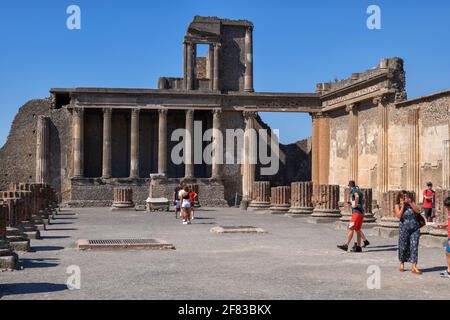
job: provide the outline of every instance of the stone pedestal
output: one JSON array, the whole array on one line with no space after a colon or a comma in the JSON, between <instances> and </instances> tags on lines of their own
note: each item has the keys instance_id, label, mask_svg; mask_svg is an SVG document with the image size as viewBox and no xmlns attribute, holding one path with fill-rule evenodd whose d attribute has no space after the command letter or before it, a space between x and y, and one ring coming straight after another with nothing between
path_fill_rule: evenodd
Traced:
<instances>
[{"instance_id":1,"label":"stone pedestal","mask_svg":"<svg viewBox=\"0 0 450 320\"><path fill-rule=\"evenodd\" d=\"M169 211L170 203L169 205L169 200L166 196L166 178L165 174L151 174L150 189L149 197L146 201L147 205L147 211L153 212L158 211Z\"/></svg>"},{"instance_id":2,"label":"stone pedestal","mask_svg":"<svg viewBox=\"0 0 450 320\"><path fill-rule=\"evenodd\" d=\"M269 209L271 205L270 200L271 193L270 182L268 181L258 181L253 183L252 200L249 205L248 208L249 211L264 211Z\"/></svg>"},{"instance_id":3,"label":"stone pedestal","mask_svg":"<svg viewBox=\"0 0 450 320\"><path fill-rule=\"evenodd\" d=\"M0 204L0 270L14 270L18 269L18 256L14 253L9 244L6 238L7 230L7 216L8 212L6 207Z\"/></svg>"},{"instance_id":4,"label":"stone pedestal","mask_svg":"<svg viewBox=\"0 0 450 320\"><path fill-rule=\"evenodd\" d=\"M6 239L14 251L19 252L19 251L26 252L30 251L30 240L20 227L21 216L25 204L23 200L18 198L16 199L8 198L10 199L3 199L3 206L7 216Z\"/></svg>"},{"instance_id":5,"label":"stone pedestal","mask_svg":"<svg viewBox=\"0 0 450 320\"><path fill-rule=\"evenodd\" d=\"M339 185L313 185L313 195L314 209L309 222L316 223L321 223L334 222L342 217L339 207Z\"/></svg>"},{"instance_id":6,"label":"stone pedestal","mask_svg":"<svg viewBox=\"0 0 450 320\"><path fill-rule=\"evenodd\" d=\"M275 187L271 188L271 203L270 208L269 208L272 214L283 214L288 212L290 207L291 188L288 186L283 186L279 187Z\"/></svg>"},{"instance_id":7,"label":"stone pedestal","mask_svg":"<svg viewBox=\"0 0 450 320\"><path fill-rule=\"evenodd\" d=\"M312 214L314 208L312 203L313 183L311 182L295 182L291 184L291 206L289 210L289 214L293 216L296 215L308 215Z\"/></svg>"},{"instance_id":8,"label":"stone pedestal","mask_svg":"<svg viewBox=\"0 0 450 320\"><path fill-rule=\"evenodd\" d=\"M124 187L125 188L114 188L113 192L114 194L114 198L112 206L112 210L117 209L121 210L122 209L134 209L133 194L132 190L133 189Z\"/></svg>"}]
</instances>

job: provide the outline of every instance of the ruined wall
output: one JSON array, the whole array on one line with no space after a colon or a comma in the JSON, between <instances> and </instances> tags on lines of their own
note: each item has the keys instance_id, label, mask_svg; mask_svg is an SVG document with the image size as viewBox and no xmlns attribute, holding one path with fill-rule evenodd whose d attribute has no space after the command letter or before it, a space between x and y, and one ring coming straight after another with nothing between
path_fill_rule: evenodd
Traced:
<instances>
[{"instance_id":1,"label":"ruined wall","mask_svg":"<svg viewBox=\"0 0 450 320\"><path fill-rule=\"evenodd\" d=\"M349 158L348 133L349 114L344 110L338 110L330 114L330 159L329 180L329 184L334 185L340 185L342 190L348 184L349 170Z\"/></svg>"},{"instance_id":2,"label":"ruined wall","mask_svg":"<svg viewBox=\"0 0 450 320\"><path fill-rule=\"evenodd\" d=\"M227 25L222 27L222 36L221 59L220 73L221 79L221 89L224 91L244 91L245 57L245 28L238 26Z\"/></svg>"},{"instance_id":3,"label":"ruined wall","mask_svg":"<svg viewBox=\"0 0 450 320\"><path fill-rule=\"evenodd\" d=\"M370 102L362 104L358 107L358 185L362 188L368 188L377 189L377 157L378 135L377 108Z\"/></svg>"}]
</instances>

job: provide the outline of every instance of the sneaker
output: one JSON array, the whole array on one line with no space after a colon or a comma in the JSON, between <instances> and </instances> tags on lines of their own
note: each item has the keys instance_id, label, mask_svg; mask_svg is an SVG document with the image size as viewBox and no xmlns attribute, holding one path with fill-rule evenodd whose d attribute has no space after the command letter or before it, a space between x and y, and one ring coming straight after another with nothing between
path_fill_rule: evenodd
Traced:
<instances>
[{"instance_id":1,"label":"sneaker","mask_svg":"<svg viewBox=\"0 0 450 320\"><path fill-rule=\"evenodd\" d=\"M450 272L447 270L445 271L441 273L440 272L440 277L445 278L450 278Z\"/></svg>"},{"instance_id":2,"label":"sneaker","mask_svg":"<svg viewBox=\"0 0 450 320\"><path fill-rule=\"evenodd\" d=\"M342 250L347 252L348 250L348 245L344 244L345 245L339 245L336 247Z\"/></svg>"},{"instance_id":3,"label":"sneaker","mask_svg":"<svg viewBox=\"0 0 450 320\"><path fill-rule=\"evenodd\" d=\"M370 242L368 240L364 240L363 246L364 248L370 245Z\"/></svg>"},{"instance_id":4,"label":"sneaker","mask_svg":"<svg viewBox=\"0 0 450 320\"><path fill-rule=\"evenodd\" d=\"M191 221L186 221L188 222L186 223L190 225L191 223Z\"/></svg>"},{"instance_id":5,"label":"sneaker","mask_svg":"<svg viewBox=\"0 0 450 320\"><path fill-rule=\"evenodd\" d=\"M355 243L351 250L351 252L359 253L362 252L362 248Z\"/></svg>"}]
</instances>

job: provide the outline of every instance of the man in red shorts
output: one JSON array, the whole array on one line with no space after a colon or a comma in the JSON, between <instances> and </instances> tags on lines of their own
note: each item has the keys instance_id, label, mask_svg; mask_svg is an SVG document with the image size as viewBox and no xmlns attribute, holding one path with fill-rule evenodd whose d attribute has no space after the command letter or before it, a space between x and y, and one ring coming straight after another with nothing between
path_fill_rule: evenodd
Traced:
<instances>
[{"instance_id":1,"label":"man in red shorts","mask_svg":"<svg viewBox=\"0 0 450 320\"><path fill-rule=\"evenodd\" d=\"M369 243L361 231L364 220L363 198L363 194L356 185L354 181L350 181L348 186L351 188L351 201L352 215L351 220L349 226L348 234L347 243L337 246L338 248L348 252L348 247L352 240L355 231L357 235L357 241L351 251L354 252L362 252L361 241L364 237L364 243L366 247Z\"/></svg>"},{"instance_id":2,"label":"man in red shorts","mask_svg":"<svg viewBox=\"0 0 450 320\"><path fill-rule=\"evenodd\" d=\"M435 206L435 192L433 189L433 184L430 182L427 183L427 187L428 188L423 191L423 198L424 196L423 205L424 211L427 222L432 222L433 218L433 213Z\"/></svg>"}]
</instances>

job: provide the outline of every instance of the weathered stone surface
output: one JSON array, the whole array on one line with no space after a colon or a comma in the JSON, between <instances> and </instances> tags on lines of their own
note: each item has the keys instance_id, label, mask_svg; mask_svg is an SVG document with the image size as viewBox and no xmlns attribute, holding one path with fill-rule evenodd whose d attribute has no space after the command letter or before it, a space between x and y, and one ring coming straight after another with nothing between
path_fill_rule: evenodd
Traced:
<instances>
[{"instance_id":1,"label":"weathered stone surface","mask_svg":"<svg viewBox=\"0 0 450 320\"><path fill-rule=\"evenodd\" d=\"M133 195L133 190L130 188L124 187L122 188L114 188L114 200L112 206L113 208L122 209L130 208L134 208Z\"/></svg>"},{"instance_id":2,"label":"weathered stone surface","mask_svg":"<svg viewBox=\"0 0 450 320\"><path fill-rule=\"evenodd\" d=\"M295 182L291 184L291 206L289 210L289 214L305 214L307 215L312 214L314 208L312 199L313 187L313 182Z\"/></svg>"},{"instance_id":3,"label":"weathered stone surface","mask_svg":"<svg viewBox=\"0 0 450 320\"><path fill-rule=\"evenodd\" d=\"M291 193L291 188L288 186L282 186L280 187L275 187L271 188L271 198L270 210L272 214L280 214L288 212L291 205L290 201Z\"/></svg>"},{"instance_id":4,"label":"weathered stone surface","mask_svg":"<svg viewBox=\"0 0 450 320\"><path fill-rule=\"evenodd\" d=\"M312 216L314 218L324 218L324 221L326 221L338 219L342 216L340 212L339 205L339 186L335 185L313 185L313 196L314 208Z\"/></svg>"},{"instance_id":5,"label":"weathered stone surface","mask_svg":"<svg viewBox=\"0 0 450 320\"><path fill-rule=\"evenodd\" d=\"M224 234L231 233L229 234L244 233L267 233L264 229L256 227L250 226L218 226L210 229L210 232L215 233Z\"/></svg>"},{"instance_id":6,"label":"weathered stone surface","mask_svg":"<svg viewBox=\"0 0 450 320\"><path fill-rule=\"evenodd\" d=\"M269 181L255 181L253 184L252 196L252 200L249 205L248 210L253 211L261 211L268 210L270 206L271 189Z\"/></svg>"}]
</instances>

